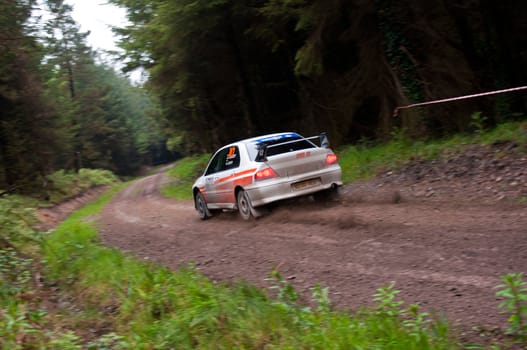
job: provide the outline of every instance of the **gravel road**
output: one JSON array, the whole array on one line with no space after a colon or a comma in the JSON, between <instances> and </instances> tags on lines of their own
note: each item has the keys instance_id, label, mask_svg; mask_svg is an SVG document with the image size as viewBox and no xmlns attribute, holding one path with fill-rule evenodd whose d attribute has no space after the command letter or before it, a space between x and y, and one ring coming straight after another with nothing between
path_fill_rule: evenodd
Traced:
<instances>
[{"instance_id":1,"label":"gravel road","mask_svg":"<svg viewBox=\"0 0 527 350\"><path fill-rule=\"evenodd\" d=\"M262 219L246 222L235 213L223 213L207 221L200 221L191 201L176 201L162 197L157 190L167 180L162 172L134 182L116 197L105 209L98 219L101 236L105 243L142 259L159 263L174 269L192 262L200 271L213 280L230 283L241 279L264 288L269 287L269 272L275 267L308 299L311 287L318 283L329 287L331 299L335 307L352 310L372 302L372 296L379 287L394 281L402 301L421 304L422 310L439 315L443 313L459 330L463 339L473 339L479 336L476 329L505 329L507 316L499 314L497 306L500 301L495 295L500 276L510 272L527 272L527 206L519 201L490 201L463 200L463 196L443 198L436 195L412 195L417 190L396 182L382 186L378 182L348 184L342 190L341 201L336 203L315 203L307 199L278 204ZM442 183L443 193L448 187L448 183Z\"/></svg>"}]
</instances>

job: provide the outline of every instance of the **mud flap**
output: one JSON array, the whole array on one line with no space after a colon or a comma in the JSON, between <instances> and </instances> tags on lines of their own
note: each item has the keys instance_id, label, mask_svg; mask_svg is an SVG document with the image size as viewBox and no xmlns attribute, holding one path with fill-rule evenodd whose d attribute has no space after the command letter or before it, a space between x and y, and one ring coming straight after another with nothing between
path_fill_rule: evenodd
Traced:
<instances>
[{"instance_id":1,"label":"mud flap","mask_svg":"<svg viewBox=\"0 0 527 350\"><path fill-rule=\"evenodd\" d=\"M263 216L264 215L269 211L265 208L259 207L261 208L255 208L251 206L251 213L254 218L258 219L258 218Z\"/></svg>"}]
</instances>

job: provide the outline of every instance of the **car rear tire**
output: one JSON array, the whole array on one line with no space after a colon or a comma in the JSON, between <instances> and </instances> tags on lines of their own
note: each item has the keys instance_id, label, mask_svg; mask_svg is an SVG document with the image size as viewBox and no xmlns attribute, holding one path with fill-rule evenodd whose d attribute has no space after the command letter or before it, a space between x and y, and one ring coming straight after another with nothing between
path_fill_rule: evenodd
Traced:
<instances>
[{"instance_id":1,"label":"car rear tire","mask_svg":"<svg viewBox=\"0 0 527 350\"><path fill-rule=\"evenodd\" d=\"M204 197L201 192L197 192L196 196L195 197L195 206L201 220L205 220L211 217L211 213L208 208Z\"/></svg>"},{"instance_id":2,"label":"car rear tire","mask_svg":"<svg viewBox=\"0 0 527 350\"><path fill-rule=\"evenodd\" d=\"M313 197L316 202L323 203L338 202L340 199L340 191L338 186L334 186L330 188L313 194Z\"/></svg>"},{"instance_id":3,"label":"car rear tire","mask_svg":"<svg viewBox=\"0 0 527 350\"><path fill-rule=\"evenodd\" d=\"M242 190L240 190L237 195L237 205L240 215L244 220L248 220L251 218L253 209L251 203L250 199L246 191Z\"/></svg>"}]
</instances>

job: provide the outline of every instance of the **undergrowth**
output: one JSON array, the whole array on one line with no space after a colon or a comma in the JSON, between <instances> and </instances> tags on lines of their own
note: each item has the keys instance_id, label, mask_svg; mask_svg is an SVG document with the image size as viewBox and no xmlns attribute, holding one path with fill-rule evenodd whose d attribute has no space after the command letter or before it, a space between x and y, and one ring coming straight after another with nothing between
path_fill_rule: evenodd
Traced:
<instances>
[{"instance_id":1,"label":"undergrowth","mask_svg":"<svg viewBox=\"0 0 527 350\"><path fill-rule=\"evenodd\" d=\"M500 289L496 294L496 295L505 299L501 302L498 307L503 310L502 312L509 314L509 326L507 330L509 334L513 335L518 340L527 343L527 282L523 280L523 273L510 273L501 277L503 284L496 287Z\"/></svg>"},{"instance_id":2,"label":"undergrowth","mask_svg":"<svg viewBox=\"0 0 527 350\"><path fill-rule=\"evenodd\" d=\"M43 266L45 260L42 255L42 247L46 245L45 237L48 233L38 232L34 227L35 221L33 209L27 207L28 203L36 202L19 196L4 196L0 200L0 349L103 349L105 345L115 340L111 334L85 341L78 333L83 327L77 327L69 321L70 314L67 309L60 310L58 314L47 309L49 304L48 295L53 294L53 298L61 298L58 291L51 287L55 282L44 277L45 273Z\"/></svg>"},{"instance_id":3,"label":"undergrowth","mask_svg":"<svg viewBox=\"0 0 527 350\"><path fill-rule=\"evenodd\" d=\"M111 185L116 183L120 180L110 171L101 169L80 169L79 173L61 170L49 175L47 178L49 182L49 188L48 193L50 202L55 203L70 197L81 193L90 188L103 185Z\"/></svg>"}]
</instances>

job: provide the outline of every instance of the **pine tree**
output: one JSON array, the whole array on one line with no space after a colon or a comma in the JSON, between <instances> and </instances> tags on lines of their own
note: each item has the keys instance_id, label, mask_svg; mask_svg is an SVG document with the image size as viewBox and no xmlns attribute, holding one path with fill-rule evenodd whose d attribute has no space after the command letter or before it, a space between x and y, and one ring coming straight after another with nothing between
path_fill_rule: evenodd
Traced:
<instances>
[{"instance_id":1,"label":"pine tree","mask_svg":"<svg viewBox=\"0 0 527 350\"><path fill-rule=\"evenodd\" d=\"M45 192L46 183L46 176L52 169L53 154L57 147L56 122L52 108L43 100L43 91L38 66L42 56L42 52L33 34L34 30L29 24L34 1L8 0L0 0L0 67L0 109L1 113L0 126L0 186L4 188L15 189L20 192Z\"/></svg>"}]
</instances>

